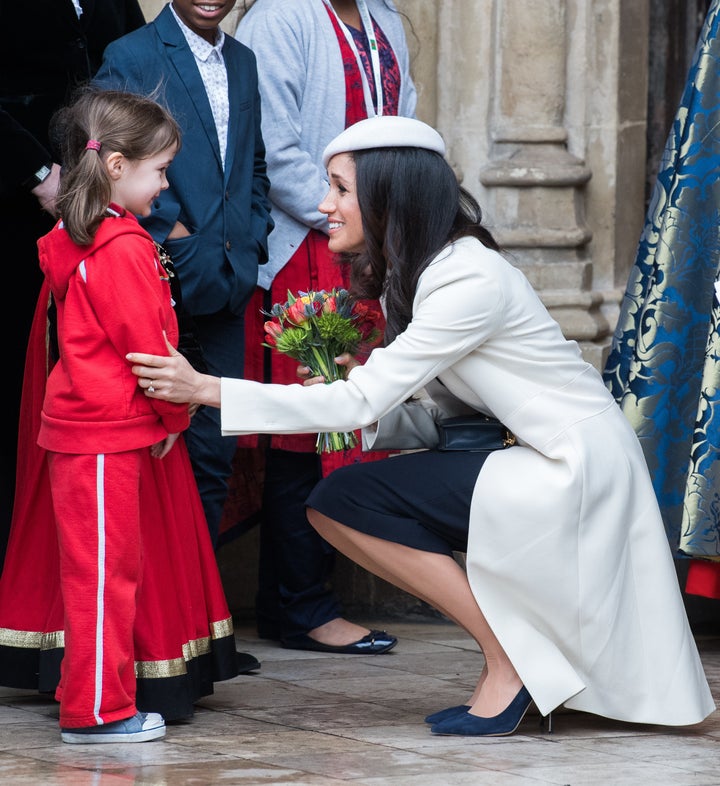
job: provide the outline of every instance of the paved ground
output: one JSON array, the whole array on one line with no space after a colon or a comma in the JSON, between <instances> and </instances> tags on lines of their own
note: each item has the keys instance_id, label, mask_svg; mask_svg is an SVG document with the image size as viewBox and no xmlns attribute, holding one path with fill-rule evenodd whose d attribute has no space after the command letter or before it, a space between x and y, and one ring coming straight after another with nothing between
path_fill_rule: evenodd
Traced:
<instances>
[{"instance_id":1,"label":"paved ground","mask_svg":"<svg viewBox=\"0 0 720 786\"><path fill-rule=\"evenodd\" d=\"M491 739L432 736L423 721L424 714L465 700L483 661L475 645L453 625L433 621L407 624L387 623L387 627L401 639L394 651L380 656L342 656L286 650L256 639L251 629L237 630L238 649L255 654L263 663L259 672L216 685L216 693L200 703L193 721L169 726L165 740L137 745L68 745L60 742L56 703L35 694L0 688L0 783L4 786L231 786L238 784L440 786L646 786L720 786L720 711L696 727L668 728L630 725L567 711L554 715L552 735L540 726L538 714L528 714L515 736ZM697 637L713 694L720 704L720 637Z\"/></svg>"}]
</instances>

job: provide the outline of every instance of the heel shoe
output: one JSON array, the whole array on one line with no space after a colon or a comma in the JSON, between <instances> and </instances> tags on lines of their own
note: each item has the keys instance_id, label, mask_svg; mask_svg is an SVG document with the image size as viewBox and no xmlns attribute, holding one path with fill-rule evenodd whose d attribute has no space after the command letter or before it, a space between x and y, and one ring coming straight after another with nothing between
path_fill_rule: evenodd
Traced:
<instances>
[{"instance_id":1,"label":"heel shoe","mask_svg":"<svg viewBox=\"0 0 720 786\"><path fill-rule=\"evenodd\" d=\"M508 707L502 712L494 717L488 718L473 715L468 712L453 715L438 723L434 724L431 728L432 734L445 735L486 736L504 736L512 734L517 728L532 703L532 699L527 689L523 686Z\"/></svg>"},{"instance_id":2,"label":"heel shoe","mask_svg":"<svg viewBox=\"0 0 720 786\"><path fill-rule=\"evenodd\" d=\"M427 723L433 725L454 715L464 712L468 712L470 705L457 705L436 712L426 716L424 720Z\"/></svg>"}]
</instances>

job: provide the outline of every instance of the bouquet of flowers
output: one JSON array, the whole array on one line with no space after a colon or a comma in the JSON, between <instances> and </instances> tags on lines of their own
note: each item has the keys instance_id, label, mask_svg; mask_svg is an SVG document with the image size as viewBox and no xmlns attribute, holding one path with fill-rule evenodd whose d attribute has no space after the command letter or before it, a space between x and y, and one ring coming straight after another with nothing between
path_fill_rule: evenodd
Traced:
<instances>
[{"instance_id":1,"label":"bouquet of flowers","mask_svg":"<svg viewBox=\"0 0 720 786\"><path fill-rule=\"evenodd\" d=\"M274 304L270 312L265 312L271 319L265 322L265 345L285 354L311 369L313 376L322 375L328 384L344 377L347 369L335 363L334 357L346 353L357 356L368 351L381 335L377 327L379 314L360 301L352 301L347 290L335 288L328 292L324 290L299 293L295 295L288 291L288 302ZM318 434L316 448L318 453L326 453L353 448L358 442L355 432L329 432Z\"/></svg>"}]
</instances>

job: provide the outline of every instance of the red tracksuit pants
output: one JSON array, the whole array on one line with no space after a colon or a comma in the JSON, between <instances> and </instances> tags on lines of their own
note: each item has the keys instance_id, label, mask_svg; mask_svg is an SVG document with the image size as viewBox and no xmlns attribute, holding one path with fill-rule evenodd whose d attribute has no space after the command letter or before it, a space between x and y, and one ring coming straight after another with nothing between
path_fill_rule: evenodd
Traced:
<instances>
[{"instance_id":1,"label":"red tracksuit pants","mask_svg":"<svg viewBox=\"0 0 720 786\"><path fill-rule=\"evenodd\" d=\"M48 452L47 456L60 555L60 578L65 614L64 622L65 650L56 698L60 703L60 726L64 728L88 727L131 717L136 713L133 633L138 585L141 573L141 550L139 496L141 454L141 450L95 455L78 455Z\"/></svg>"}]
</instances>

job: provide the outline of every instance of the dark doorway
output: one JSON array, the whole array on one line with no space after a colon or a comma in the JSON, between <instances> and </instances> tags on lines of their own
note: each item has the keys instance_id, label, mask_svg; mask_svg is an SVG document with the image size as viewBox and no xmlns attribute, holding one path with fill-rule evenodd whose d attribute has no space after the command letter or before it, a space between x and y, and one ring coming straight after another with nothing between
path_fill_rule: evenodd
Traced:
<instances>
[{"instance_id":1,"label":"dark doorway","mask_svg":"<svg viewBox=\"0 0 720 786\"><path fill-rule=\"evenodd\" d=\"M646 198L649 198L672 122L680 101L699 35L711 0L650 0L649 85L648 91L647 164Z\"/></svg>"}]
</instances>

